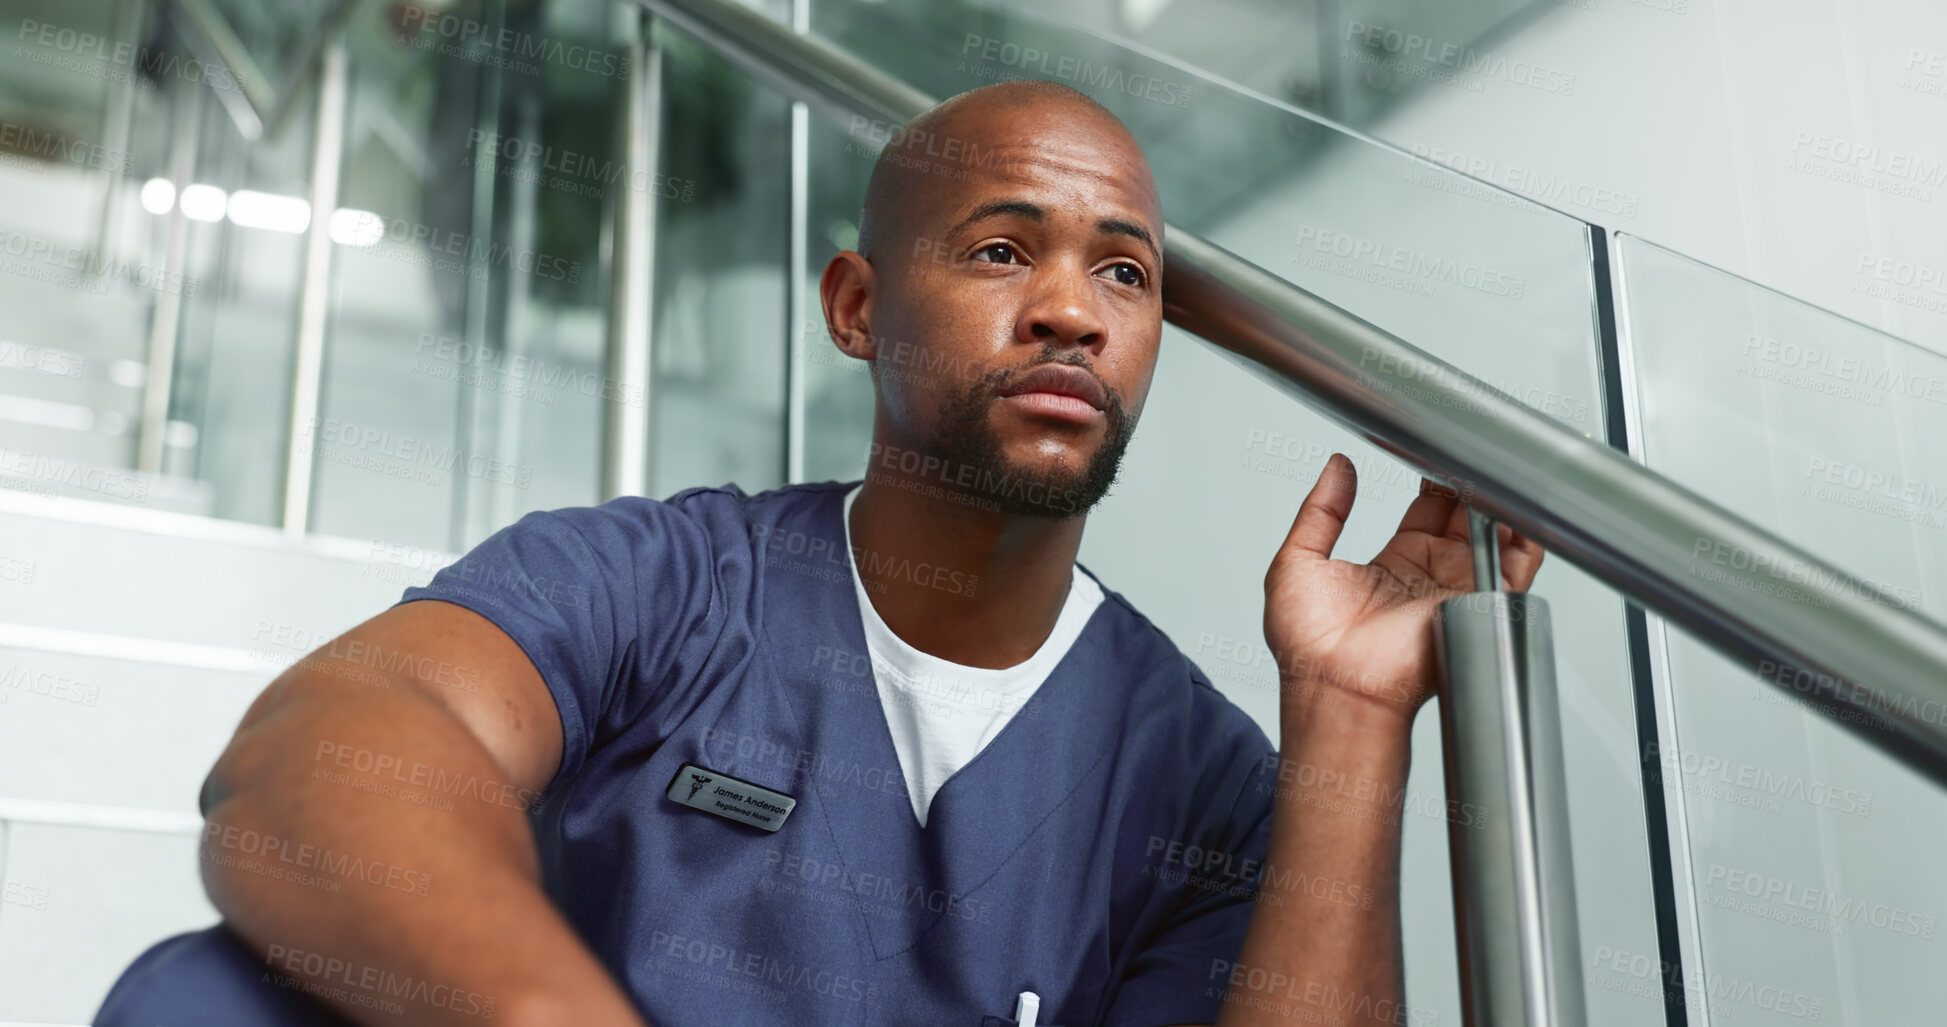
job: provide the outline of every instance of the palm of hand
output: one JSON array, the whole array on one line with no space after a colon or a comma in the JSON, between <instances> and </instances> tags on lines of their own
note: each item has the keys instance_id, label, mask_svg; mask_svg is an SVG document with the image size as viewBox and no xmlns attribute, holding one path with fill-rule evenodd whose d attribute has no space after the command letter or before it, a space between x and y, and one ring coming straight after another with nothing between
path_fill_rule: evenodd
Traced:
<instances>
[{"instance_id":1,"label":"palm of hand","mask_svg":"<svg viewBox=\"0 0 1947 1027\"><path fill-rule=\"evenodd\" d=\"M1266 575L1265 637L1281 668L1287 701L1301 698L1317 688L1336 689L1393 706L1409 717L1431 695L1435 676L1433 617L1440 602L1474 588L1472 553L1467 531L1468 509L1455 492L1426 480L1393 536L1368 565L1330 558L1356 494L1356 472L1343 456L1335 455L1302 505L1290 533ZM1504 588L1521 591L1530 585L1543 557L1539 545L1499 525Z\"/></svg>"}]
</instances>

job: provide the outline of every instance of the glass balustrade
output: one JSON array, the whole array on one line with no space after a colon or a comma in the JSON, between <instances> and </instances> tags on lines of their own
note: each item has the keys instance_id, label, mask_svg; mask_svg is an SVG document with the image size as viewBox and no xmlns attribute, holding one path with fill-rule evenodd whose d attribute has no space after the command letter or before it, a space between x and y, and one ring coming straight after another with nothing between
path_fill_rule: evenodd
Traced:
<instances>
[{"instance_id":1,"label":"glass balustrade","mask_svg":"<svg viewBox=\"0 0 1947 1027\"><path fill-rule=\"evenodd\" d=\"M1649 754L1668 800L1676 861L1687 885L1678 920L1686 935L1692 1005L1707 1005L1713 1023L1918 1023L1930 1019L1947 994L1936 972L1947 892L1925 856L1947 840L1947 796L1802 700L1818 684L1815 675L1771 662L1743 666L1654 621L1654 667L1662 730ZM1631 375L1634 430L1647 466L1859 577L1851 586L1784 569L1776 585L1807 604L1825 605L1841 590L1938 620L1947 619L1947 467L1936 446L1947 434L1947 357L1683 257L1646 240L1619 235L1614 247ZM1699 546L1699 575L1750 556ZM1862 267L1862 279L1891 283L1913 271L1889 265ZM1936 723L1946 710L1918 711Z\"/></svg>"}]
</instances>

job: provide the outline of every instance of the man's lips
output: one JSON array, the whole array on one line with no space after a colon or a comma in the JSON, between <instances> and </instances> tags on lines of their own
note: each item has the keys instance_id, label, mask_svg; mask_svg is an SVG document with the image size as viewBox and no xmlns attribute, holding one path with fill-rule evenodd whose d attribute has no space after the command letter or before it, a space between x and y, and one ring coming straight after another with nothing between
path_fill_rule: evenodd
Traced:
<instances>
[{"instance_id":1,"label":"man's lips","mask_svg":"<svg viewBox=\"0 0 1947 1027\"><path fill-rule=\"evenodd\" d=\"M1058 408L1081 412L1081 404L1085 404L1090 411L1102 411L1107 403L1106 390L1095 376L1080 368L1065 364L1045 363L1021 376L1000 391L1000 395L1007 398L1022 398L1039 404L1046 402L1034 397L1064 398L1071 402L1060 403Z\"/></svg>"},{"instance_id":2,"label":"man's lips","mask_svg":"<svg viewBox=\"0 0 1947 1027\"><path fill-rule=\"evenodd\" d=\"M1026 412L1077 424L1094 424L1105 416L1103 412L1077 397L1041 391L1014 394L1003 397L1003 401Z\"/></svg>"}]
</instances>

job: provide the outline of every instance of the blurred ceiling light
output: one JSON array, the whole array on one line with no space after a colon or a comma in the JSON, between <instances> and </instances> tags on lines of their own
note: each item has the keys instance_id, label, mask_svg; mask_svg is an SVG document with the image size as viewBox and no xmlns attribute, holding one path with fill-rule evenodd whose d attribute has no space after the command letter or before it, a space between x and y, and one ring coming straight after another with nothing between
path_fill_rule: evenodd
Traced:
<instances>
[{"instance_id":1,"label":"blurred ceiling light","mask_svg":"<svg viewBox=\"0 0 1947 1027\"><path fill-rule=\"evenodd\" d=\"M119 386L132 388L142 386L146 380L146 364L127 359L117 359L109 365L108 374L110 381Z\"/></svg>"},{"instance_id":2,"label":"blurred ceiling light","mask_svg":"<svg viewBox=\"0 0 1947 1027\"><path fill-rule=\"evenodd\" d=\"M333 212L329 224L329 233L334 242L347 246L364 247L374 245L384 237L384 221L377 213L350 208L342 208Z\"/></svg>"},{"instance_id":3,"label":"blurred ceiling light","mask_svg":"<svg viewBox=\"0 0 1947 1027\"><path fill-rule=\"evenodd\" d=\"M166 215L174 207L176 190L173 183L167 179L153 178L145 182L140 191L140 201L144 209L154 215Z\"/></svg>"},{"instance_id":4,"label":"blurred ceiling light","mask_svg":"<svg viewBox=\"0 0 1947 1027\"><path fill-rule=\"evenodd\" d=\"M227 196L221 188L205 184L192 184L181 190L180 203L183 214L190 219L214 223L223 219L227 203Z\"/></svg>"},{"instance_id":5,"label":"blurred ceiling light","mask_svg":"<svg viewBox=\"0 0 1947 1027\"><path fill-rule=\"evenodd\" d=\"M1149 27L1170 4L1170 0L1121 0L1122 15L1129 31L1139 32Z\"/></svg>"},{"instance_id":6,"label":"blurred ceiling light","mask_svg":"<svg viewBox=\"0 0 1947 1027\"><path fill-rule=\"evenodd\" d=\"M239 226L265 229L295 234L304 232L310 221L310 206L304 199L247 190L239 190L228 196L228 219Z\"/></svg>"},{"instance_id":7,"label":"blurred ceiling light","mask_svg":"<svg viewBox=\"0 0 1947 1027\"><path fill-rule=\"evenodd\" d=\"M180 200L184 216L208 223L227 219L238 226L299 234L308 230L311 220L310 206L305 199L249 190L226 194L220 187L204 184L193 184L182 189ZM342 246L373 247L385 237L385 220L377 213L353 208L335 209L327 224L331 239ZM156 178L146 181L139 191L143 208L159 217L168 214L178 201L173 183L166 179Z\"/></svg>"}]
</instances>

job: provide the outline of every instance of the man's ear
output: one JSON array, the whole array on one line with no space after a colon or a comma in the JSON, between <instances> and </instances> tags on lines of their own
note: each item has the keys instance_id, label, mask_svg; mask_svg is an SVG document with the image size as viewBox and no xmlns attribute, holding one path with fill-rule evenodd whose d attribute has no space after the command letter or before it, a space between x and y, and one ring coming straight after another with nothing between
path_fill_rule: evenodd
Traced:
<instances>
[{"instance_id":1,"label":"man's ear","mask_svg":"<svg viewBox=\"0 0 1947 1027\"><path fill-rule=\"evenodd\" d=\"M876 340L871 329L871 310L876 290L876 271L869 261L856 251L846 250L836 254L828 264L821 278L821 301L829 333L837 348L853 358L870 361L876 357Z\"/></svg>"}]
</instances>

